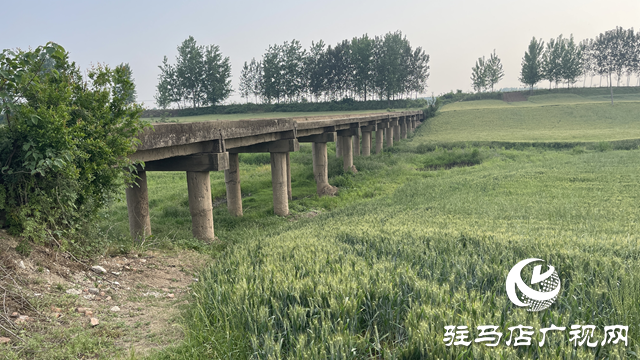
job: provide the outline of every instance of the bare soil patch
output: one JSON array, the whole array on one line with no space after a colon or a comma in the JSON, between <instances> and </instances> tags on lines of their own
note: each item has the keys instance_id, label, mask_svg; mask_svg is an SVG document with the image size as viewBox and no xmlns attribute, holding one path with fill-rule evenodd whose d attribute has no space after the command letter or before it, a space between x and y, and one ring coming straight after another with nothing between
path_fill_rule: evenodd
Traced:
<instances>
[{"instance_id":1,"label":"bare soil patch","mask_svg":"<svg viewBox=\"0 0 640 360\"><path fill-rule=\"evenodd\" d=\"M528 100L528 96L520 92L506 92L508 93L503 93L502 98L503 101L508 102L513 102L526 101Z\"/></svg>"},{"instance_id":2,"label":"bare soil patch","mask_svg":"<svg viewBox=\"0 0 640 360\"><path fill-rule=\"evenodd\" d=\"M35 337L47 339L47 334L63 332L65 328L82 327L91 332L92 336L100 336L113 342L113 352L133 352L137 355L148 354L151 350L173 345L182 338L183 332L178 324L180 308L189 302L189 286L198 280L195 272L204 267L212 257L192 251L147 251L120 256L98 258L84 264L76 261L67 253L41 246L34 246L30 255L25 257L14 251L19 241L0 229L0 337L9 337L11 341L3 346L12 347L14 351L20 350L29 339ZM30 358L47 358L25 350L20 354ZM42 343L43 350L64 344ZM90 268L97 265L105 269L106 273L98 273ZM99 324L92 327L91 318L98 319ZM103 358L104 354L95 354L92 358Z\"/></svg>"}]
</instances>

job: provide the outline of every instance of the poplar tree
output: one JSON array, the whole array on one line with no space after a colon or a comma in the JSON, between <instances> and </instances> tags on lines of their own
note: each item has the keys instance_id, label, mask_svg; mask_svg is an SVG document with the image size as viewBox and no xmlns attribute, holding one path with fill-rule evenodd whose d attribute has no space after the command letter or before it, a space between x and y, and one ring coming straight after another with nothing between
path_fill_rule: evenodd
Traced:
<instances>
[{"instance_id":1,"label":"poplar tree","mask_svg":"<svg viewBox=\"0 0 640 360\"><path fill-rule=\"evenodd\" d=\"M544 43L542 40L538 41L535 37L533 37L525 54L522 60L522 66L519 80L523 83L530 86L531 92L532 92L535 85L542 80L544 75L543 73L542 64L544 49Z\"/></svg>"}]
</instances>

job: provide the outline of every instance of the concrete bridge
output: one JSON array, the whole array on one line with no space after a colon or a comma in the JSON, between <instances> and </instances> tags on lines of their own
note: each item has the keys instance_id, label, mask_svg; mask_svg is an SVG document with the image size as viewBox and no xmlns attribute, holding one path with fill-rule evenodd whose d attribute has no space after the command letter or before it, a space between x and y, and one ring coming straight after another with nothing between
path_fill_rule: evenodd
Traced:
<instances>
[{"instance_id":1,"label":"concrete bridge","mask_svg":"<svg viewBox=\"0 0 640 360\"><path fill-rule=\"evenodd\" d=\"M140 135L141 143L130 159L144 161L144 168L139 167L137 184L126 190L130 231L133 238L137 241L151 234L146 171L185 171L187 175L189 206L192 219L192 230L194 237L203 240L214 240L214 231L210 180L209 171L224 171L228 210L233 216L242 216L241 182L239 168L239 153L270 153L274 210L275 215L285 216L289 214L288 202L291 198L290 152L299 150L299 143L312 143L313 171L319 196L336 194L336 189L328 183L327 142L336 142L336 155L343 158L345 171L357 171L352 162L354 156L370 156L373 150L377 154L381 152L384 146L392 147L394 142L407 137L423 119L422 111L401 112L335 117L326 117L202 122L188 123L157 124ZM372 144L372 132L375 132L375 144Z\"/></svg>"}]
</instances>

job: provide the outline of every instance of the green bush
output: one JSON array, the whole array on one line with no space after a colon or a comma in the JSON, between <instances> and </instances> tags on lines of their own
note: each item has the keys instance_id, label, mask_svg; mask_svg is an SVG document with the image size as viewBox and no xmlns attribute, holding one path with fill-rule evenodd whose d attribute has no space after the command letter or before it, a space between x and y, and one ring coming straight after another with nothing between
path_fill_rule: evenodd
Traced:
<instances>
[{"instance_id":1,"label":"green bush","mask_svg":"<svg viewBox=\"0 0 640 360\"><path fill-rule=\"evenodd\" d=\"M602 142L597 143L595 147L597 151L603 152L612 150L612 147L610 143L606 141L602 141Z\"/></svg>"},{"instance_id":2,"label":"green bush","mask_svg":"<svg viewBox=\"0 0 640 360\"><path fill-rule=\"evenodd\" d=\"M84 78L75 63L70 63L67 52L57 44L49 43L29 52L5 50L0 54L0 108L6 122L0 129L0 212L5 212L11 232L36 241L54 240L63 243L77 234L95 219L97 212L107 204L124 184L131 182L133 165L126 155L133 153L137 135L143 126L139 119L142 110L140 106L128 102L127 98L135 87L123 65L113 68L98 66L90 69Z\"/></svg>"},{"instance_id":3,"label":"green bush","mask_svg":"<svg viewBox=\"0 0 640 360\"><path fill-rule=\"evenodd\" d=\"M424 166L425 170L449 169L453 167L462 166L470 166L480 164L482 160L480 152L476 147L472 149L466 149L462 150L458 149L437 151L432 155L427 157Z\"/></svg>"}]
</instances>

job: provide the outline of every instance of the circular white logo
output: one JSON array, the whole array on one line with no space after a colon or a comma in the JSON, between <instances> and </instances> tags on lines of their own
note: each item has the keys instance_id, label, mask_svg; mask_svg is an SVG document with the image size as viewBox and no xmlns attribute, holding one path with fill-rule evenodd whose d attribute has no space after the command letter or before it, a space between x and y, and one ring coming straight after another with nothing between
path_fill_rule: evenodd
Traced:
<instances>
[{"instance_id":1,"label":"circular white logo","mask_svg":"<svg viewBox=\"0 0 640 360\"><path fill-rule=\"evenodd\" d=\"M521 273L525 266L531 263L544 260L533 258L529 258L521 261L514 266L508 274L506 281L506 291L511 302L517 306L523 307L527 307L527 311L534 312L543 310L547 308L556 300L561 288L560 279L554 267L549 264L546 272L541 274L542 265L536 265L533 269L533 273L531 279L531 285L538 284L539 290L532 289L523 281ZM522 294L522 301L518 296L516 292L516 285Z\"/></svg>"}]
</instances>

